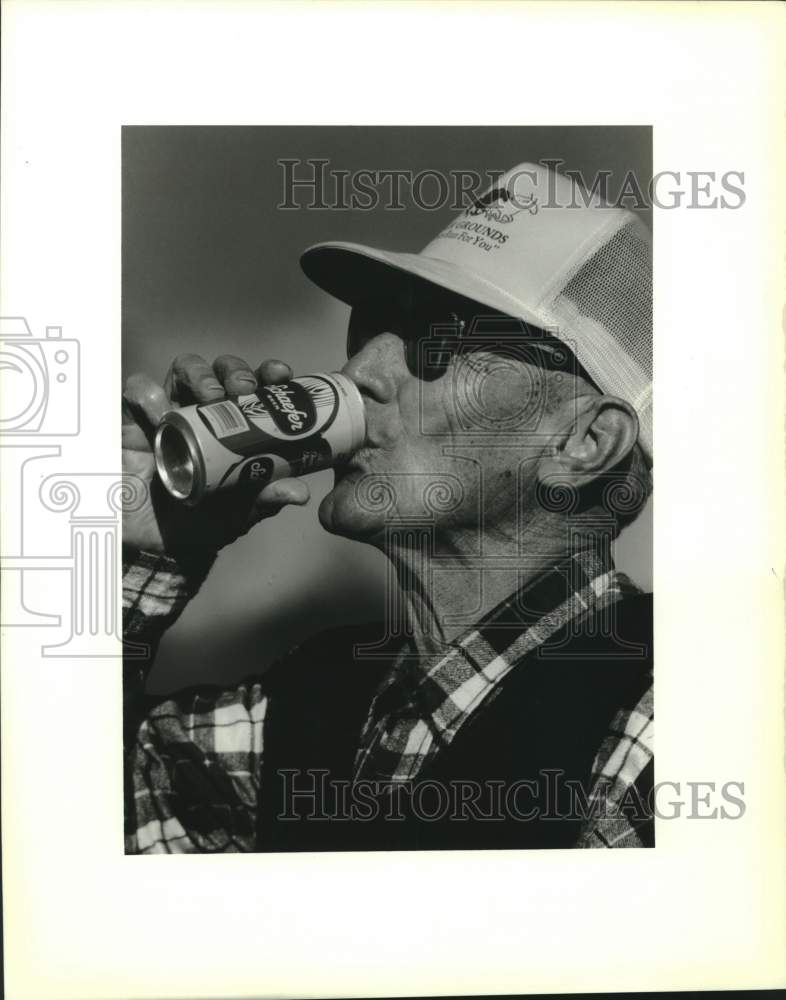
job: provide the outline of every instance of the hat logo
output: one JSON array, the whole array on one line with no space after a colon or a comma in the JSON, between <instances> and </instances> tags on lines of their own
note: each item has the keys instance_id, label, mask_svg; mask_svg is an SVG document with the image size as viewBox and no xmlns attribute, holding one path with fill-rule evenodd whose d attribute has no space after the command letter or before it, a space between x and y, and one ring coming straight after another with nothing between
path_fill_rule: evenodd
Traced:
<instances>
[{"instance_id":1,"label":"hat logo","mask_svg":"<svg viewBox=\"0 0 786 1000\"><path fill-rule=\"evenodd\" d=\"M488 220L500 223L510 223L523 210L534 216L538 211L538 200L534 195L518 196L514 199L506 187L495 187L473 201L472 205L468 208L466 214L472 216L476 216L482 213Z\"/></svg>"}]
</instances>

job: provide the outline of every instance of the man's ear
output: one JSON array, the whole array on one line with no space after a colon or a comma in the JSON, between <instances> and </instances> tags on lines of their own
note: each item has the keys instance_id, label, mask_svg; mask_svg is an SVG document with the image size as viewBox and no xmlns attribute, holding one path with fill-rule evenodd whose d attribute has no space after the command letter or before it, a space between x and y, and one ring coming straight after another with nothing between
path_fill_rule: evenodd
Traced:
<instances>
[{"instance_id":1,"label":"man's ear","mask_svg":"<svg viewBox=\"0 0 786 1000\"><path fill-rule=\"evenodd\" d=\"M639 427L637 414L628 402L615 396L599 395L580 399L581 409L571 426L553 439L551 447L544 455L540 463L539 476L543 481L555 479L580 487L617 466L630 452L638 439Z\"/></svg>"}]
</instances>

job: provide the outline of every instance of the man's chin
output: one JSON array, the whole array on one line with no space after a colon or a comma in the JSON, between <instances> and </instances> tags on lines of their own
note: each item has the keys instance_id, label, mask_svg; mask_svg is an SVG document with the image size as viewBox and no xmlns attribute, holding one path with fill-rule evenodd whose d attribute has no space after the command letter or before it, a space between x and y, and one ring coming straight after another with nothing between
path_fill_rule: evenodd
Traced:
<instances>
[{"instance_id":1,"label":"man's chin","mask_svg":"<svg viewBox=\"0 0 786 1000\"><path fill-rule=\"evenodd\" d=\"M349 484L345 482L336 482L333 489L322 499L318 511L318 516L322 527L330 533L374 544L384 533L384 515L377 511L366 511L359 505L354 489L348 488Z\"/></svg>"}]
</instances>

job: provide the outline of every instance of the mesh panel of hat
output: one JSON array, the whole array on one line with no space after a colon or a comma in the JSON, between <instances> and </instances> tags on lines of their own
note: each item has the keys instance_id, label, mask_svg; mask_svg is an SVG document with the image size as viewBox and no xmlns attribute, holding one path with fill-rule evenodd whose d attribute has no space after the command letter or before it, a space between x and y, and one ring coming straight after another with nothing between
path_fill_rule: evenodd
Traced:
<instances>
[{"instance_id":1,"label":"mesh panel of hat","mask_svg":"<svg viewBox=\"0 0 786 1000\"><path fill-rule=\"evenodd\" d=\"M633 359L650 382L652 377L652 290L650 245L643 225L636 219L617 230L569 279L559 295L571 301L579 313L602 325L612 336L626 354Z\"/></svg>"}]
</instances>

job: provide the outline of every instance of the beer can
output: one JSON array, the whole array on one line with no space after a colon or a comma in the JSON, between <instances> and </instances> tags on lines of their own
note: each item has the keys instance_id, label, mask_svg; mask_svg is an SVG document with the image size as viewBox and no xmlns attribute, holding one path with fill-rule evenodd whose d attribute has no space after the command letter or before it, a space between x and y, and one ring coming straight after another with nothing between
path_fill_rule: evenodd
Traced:
<instances>
[{"instance_id":1,"label":"beer can","mask_svg":"<svg viewBox=\"0 0 786 1000\"><path fill-rule=\"evenodd\" d=\"M258 491L274 480L318 471L344 463L363 443L366 434L365 405L356 384L342 373L302 375L282 384L261 385L252 393L168 411L161 420L156 433L154 449L157 472L168 493L190 506L216 490L246 485Z\"/></svg>"}]
</instances>

